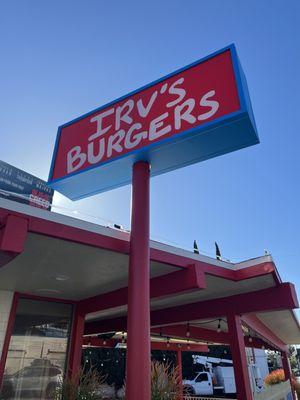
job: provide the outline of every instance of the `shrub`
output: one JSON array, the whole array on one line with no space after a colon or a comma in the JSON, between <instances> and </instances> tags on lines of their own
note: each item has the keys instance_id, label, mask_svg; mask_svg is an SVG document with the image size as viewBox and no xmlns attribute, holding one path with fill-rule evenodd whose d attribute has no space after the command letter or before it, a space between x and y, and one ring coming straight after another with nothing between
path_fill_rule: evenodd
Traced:
<instances>
[{"instance_id":1,"label":"shrub","mask_svg":"<svg viewBox=\"0 0 300 400\"><path fill-rule=\"evenodd\" d=\"M103 389L106 378L95 370L91 370L87 372L81 371L74 379L63 379L55 392L54 400L96 400L107 399ZM155 361L151 363L151 400L180 400L181 398L182 390L181 379L178 367L173 367L169 364L165 364Z\"/></svg>"},{"instance_id":2,"label":"shrub","mask_svg":"<svg viewBox=\"0 0 300 400\"><path fill-rule=\"evenodd\" d=\"M285 381L285 377L283 369L277 369L266 376L265 380L265 384L268 386L277 384Z\"/></svg>"},{"instance_id":3,"label":"shrub","mask_svg":"<svg viewBox=\"0 0 300 400\"><path fill-rule=\"evenodd\" d=\"M154 361L151 365L151 400L179 400L181 397L181 384L179 372L178 367L174 368L169 365Z\"/></svg>"},{"instance_id":4,"label":"shrub","mask_svg":"<svg viewBox=\"0 0 300 400\"><path fill-rule=\"evenodd\" d=\"M165 363L161 363L157 361L153 361L151 364L151 400L181 400L182 388L181 379L178 367L172 367L171 364ZM125 392L125 385L124 387L124 394ZM127 400L125 397L123 400Z\"/></svg>"},{"instance_id":5,"label":"shrub","mask_svg":"<svg viewBox=\"0 0 300 400\"><path fill-rule=\"evenodd\" d=\"M91 369L90 371L86 372L80 371L75 377L71 378L66 378L61 381L56 390L53 397L54 400L99 400L104 398L101 391L101 387L105 383L106 377L100 374L96 371Z\"/></svg>"}]
</instances>

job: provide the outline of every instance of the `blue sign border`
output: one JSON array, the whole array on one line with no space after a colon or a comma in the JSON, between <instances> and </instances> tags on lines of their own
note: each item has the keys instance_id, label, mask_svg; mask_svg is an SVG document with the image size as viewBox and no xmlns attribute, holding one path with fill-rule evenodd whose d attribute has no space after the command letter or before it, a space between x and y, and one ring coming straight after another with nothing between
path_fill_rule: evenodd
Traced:
<instances>
[{"instance_id":1,"label":"blue sign border","mask_svg":"<svg viewBox=\"0 0 300 400\"><path fill-rule=\"evenodd\" d=\"M241 118L248 117L253 129L251 140L238 148L241 148L255 144L259 142L254 118L249 95L247 83L238 58L235 45L231 44L211 54L175 71L110 102L103 105L62 125L58 128L48 181L48 185L64 194L66 193L72 199L80 199L98 193L120 187L130 182L118 182L109 186L105 184L105 188L91 191L87 194L77 195L74 193L74 189L69 193L67 180L96 169L102 168L113 162L115 163L123 158L134 157L136 161L140 160L138 156L141 152L143 155L142 159L145 159L145 153L147 153L154 147L158 147L169 142L175 143L187 135L200 134L211 129L225 124L229 124ZM64 177L56 179L52 179L53 171L61 133L63 128L106 108L111 106L133 95L142 91L167 79L218 55L229 50L231 54L234 72L240 104L239 110L193 128L179 133L174 136L163 139L161 141L153 143L144 147L119 156L105 162L88 167L83 170L71 173ZM154 176L168 171L169 169L161 170L157 173L150 173ZM178 168L191 164L197 161L191 161L184 164L180 164ZM215 155L220 155L233 150L229 150ZM170 170L176 169L173 166ZM214 157L212 156L206 158Z\"/></svg>"}]
</instances>

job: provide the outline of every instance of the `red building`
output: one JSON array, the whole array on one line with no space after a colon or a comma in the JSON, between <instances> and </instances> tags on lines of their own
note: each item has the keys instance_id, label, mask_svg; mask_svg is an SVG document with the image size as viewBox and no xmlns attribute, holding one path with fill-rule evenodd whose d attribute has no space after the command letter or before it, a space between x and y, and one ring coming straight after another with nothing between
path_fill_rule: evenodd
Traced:
<instances>
[{"instance_id":1,"label":"red building","mask_svg":"<svg viewBox=\"0 0 300 400\"><path fill-rule=\"evenodd\" d=\"M55 365L75 375L80 367L82 346L94 340L99 345L108 345L98 340L96 335L114 331L126 332L127 322L127 299L129 244L129 233L121 230L104 227L73 218L6 200L0 198L0 353L0 378L4 385L7 376L26 376L28 366L38 366L41 359L49 361L49 365ZM295 289L292 283L282 281L271 256L267 255L235 264L201 255L151 240L150 247L151 269L150 293L151 301L151 334L160 334L163 339L157 347L169 346L177 350L176 339L170 345L167 338L185 339L179 350L190 348L205 350L208 343L229 344L232 352L237 389L237 399L242 400L252 400L244 346L274 349L281 352L286 379L291 377L288 355L288 345L300 343L300 327L294 312L298 305ZM143 378L143 371L137 371L138 377Z\"/></svg>"}]
</instances>

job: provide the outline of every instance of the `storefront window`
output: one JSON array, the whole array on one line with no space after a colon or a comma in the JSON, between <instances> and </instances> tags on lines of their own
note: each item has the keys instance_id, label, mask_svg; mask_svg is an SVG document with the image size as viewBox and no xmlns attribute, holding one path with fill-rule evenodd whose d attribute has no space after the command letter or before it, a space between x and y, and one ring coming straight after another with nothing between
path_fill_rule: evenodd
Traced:
<instances>
[{"instance_id":1,"label":"storefront window","mask_svg":"<svg viewBox=\"0 0 300 400\"><path fill-rule=\"evenodd\" d=\"M67 304L54 302L40 301L28 299L20 299L18 304L15 323L12 336L10 342L3 380L0 399L5 399L18 400L16 399L38 400L51 399L58 383L61 379L65 371L72 312L72 306Z\"/></svg>"}]
</instances>

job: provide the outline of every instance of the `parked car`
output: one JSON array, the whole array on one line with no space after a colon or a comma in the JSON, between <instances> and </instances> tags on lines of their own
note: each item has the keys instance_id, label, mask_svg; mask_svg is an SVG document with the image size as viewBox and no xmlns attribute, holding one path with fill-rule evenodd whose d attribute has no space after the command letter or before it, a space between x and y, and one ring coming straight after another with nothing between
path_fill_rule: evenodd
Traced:
<instances>
[{"instance_id":1,"label":"parked car","mask_svg":"<svg viewBox=\"0 0 300 400\"><path fill-rule=\"evenodd\" d=\"M11 380L11 379L10 375L6 374L4 374L3 379L2 387L0 396L1 400L3 399L4 400L11 399L14 395L14 390L13 383Z\"/></svg>"},{"instance_id":2,"label":"parked car","mask_svg":"<svg viewBox=\"0 0 300 400\"><path fill-rule=\"evenodd\" d=\"M31 395L35 396L38 395L44 398L49 399L53 398L56 389L62 377L62 370L57 366L49 364L43 365L35 365L33 362L32 365L26 367L11 375L5 375L3 382L2 397L7 400L11 397L18 397L22 395Z\"/></svg>"}]
</instances>

